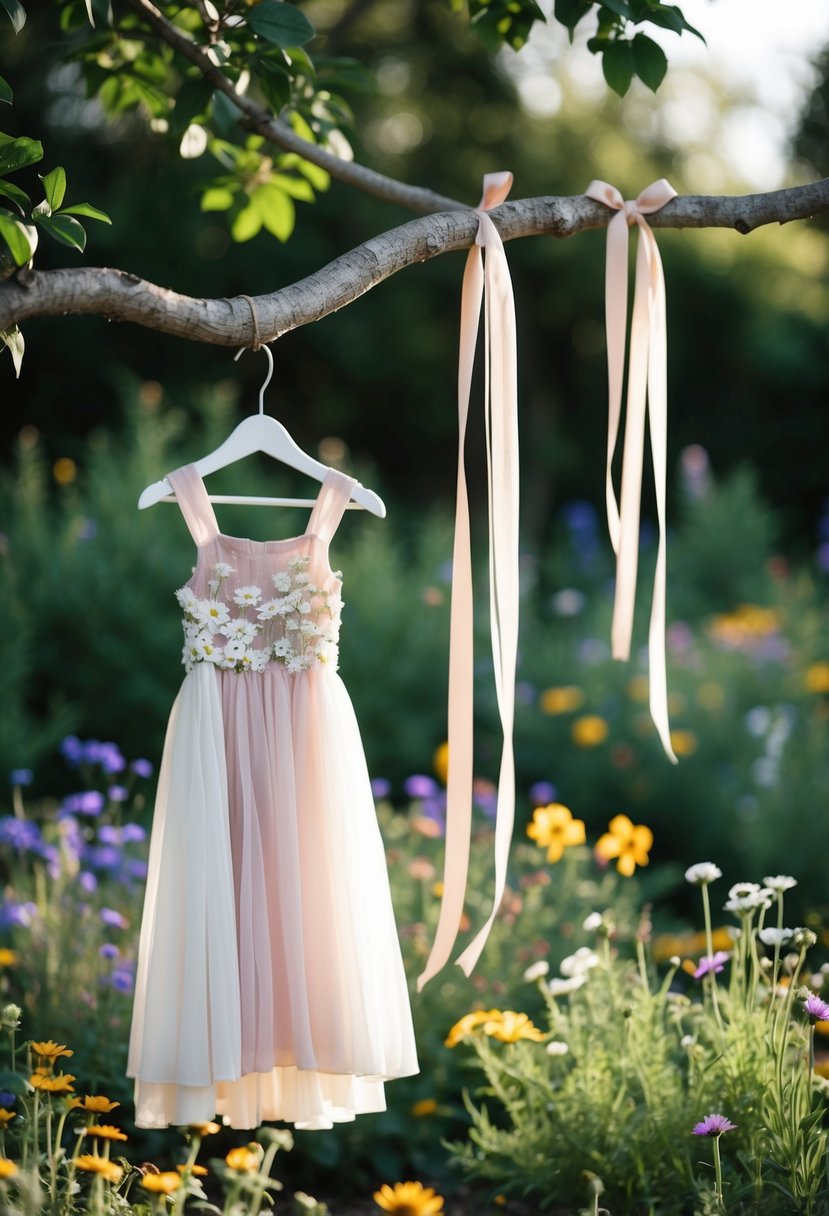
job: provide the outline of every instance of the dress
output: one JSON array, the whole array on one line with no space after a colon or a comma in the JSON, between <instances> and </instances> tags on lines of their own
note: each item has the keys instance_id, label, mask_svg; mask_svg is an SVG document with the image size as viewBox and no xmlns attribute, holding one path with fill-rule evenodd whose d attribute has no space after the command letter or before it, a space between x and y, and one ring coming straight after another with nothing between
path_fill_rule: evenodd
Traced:
<instances>
[{"instance_id":1,"label":"dress","mask_svg":"<svg viewBox=\"0 0 829 1216\"><path fill-rule=\"evenodd\" d=\"M234 1127L251 1128L266 1120L287 1120L302 1129L326 1128L365 1112L385 1109L383 1081L418 1072L409 1001L391 903L386 865L360 736L349 696L336 670L342 580L328 565L328 547L356 482L333 470L327 475L303 536L260 543L221 534L201 479L192 464L168 475L199 553L192 577L176 594L184 612L186 677L171 712L159 776L139 951L128 1072L135 1079L136 1123L143 1128L208 1121L217 1113Z\"/></svg>"}]
</instances>

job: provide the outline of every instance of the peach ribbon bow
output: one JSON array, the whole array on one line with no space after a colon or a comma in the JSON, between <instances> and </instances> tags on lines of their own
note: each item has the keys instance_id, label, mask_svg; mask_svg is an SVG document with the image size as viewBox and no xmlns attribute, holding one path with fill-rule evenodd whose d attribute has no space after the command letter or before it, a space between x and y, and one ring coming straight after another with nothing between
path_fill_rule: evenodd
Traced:
<instances>
[{"instance_id":1,"label":"peach ribbon bow","mask_svg":"<svg viewBox=\"0 0 829 1216\"><path fill-rule=\"evenodd\" d=\"M646 187L635 200L625 201L616 188L598 179L591 182L584 194L618 211L608 226L606 268L606 319L609 398L606 473L606 500L609 532L618 563L611 638L613 658L627 659L630 653L638 564L640 505L647 406L654 472L659 535L649 631L650 712L667 757L677 763L670 739L665 649L666 615L667 347L664 271L655 238L645 216L660 209L678 194L664 178ZM616 499L611 467L620 428L627 322L629 227L635 223L639 229L630 342L627 402L620 503Z\"/></svg>"},{"instance_id":2,"label":"peach ribbon bow","mask_svg":"<svg viewBox=\"0 0 829 1216\"><path fill-rule=\"evenodd\" d=\"M482 951L504 893L515 806L513 731L518 628L518 455L516 327L513 292L503 243L488 211L506 200L513 181L511 172L485 175L476 240L467 257L462 287L458 385L459 443L450 632L447 808L443 895L434 945L417 985L419 991L446 964L453 950L462 914L468 873L473 791L473 598L469 512L464 453L475 352L483 299L485 346L485 420L488 484L489 586L491 638L496 694L503 734L496 813L494 902L488 920L456 961L468 976Z\"/></svg>"}]
</instances>

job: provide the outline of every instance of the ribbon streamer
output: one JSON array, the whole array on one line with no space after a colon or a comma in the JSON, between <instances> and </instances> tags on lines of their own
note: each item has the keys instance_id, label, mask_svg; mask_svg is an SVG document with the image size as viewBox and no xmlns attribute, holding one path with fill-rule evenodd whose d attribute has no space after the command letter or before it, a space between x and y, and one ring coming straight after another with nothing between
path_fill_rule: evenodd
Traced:
<instances>
[{"instance_id":1,"label":"ribbon streamer","mask_svg":"<svg viewBox=\"0 0 829 1216\"><path fill-rule=\"evenodd\" d=\"M496 812L494 901L488 920L456 961L468 976L482 951L504 893L515 806L513 732L519 608L517 358L514 300L504 246L488 211L506 200L513 181L511 172L485 175L476 242L467 256L462 289L458 381L459 442L450 631L447 807L443 894L435 940L427 963L417 982L418 992L446 964L453 950L462 914L468 873L473 795L473 593L469 512L464 453L475 352L483 300L485 344L485 394L484 409L487 453L490 625L496 694L503 734Z\"/></svg>"},{"instance_id":2,"label":"ribbon streamer","mask_svg":"<svg viewBox=\"0 0 829 1216\"><path fill-rule=\"evenodd\" d=\"M667 756L677 764L670 737L666 666L666 491L667 469L667 342L664 271L655 238L645 216L659 210L678 194L666 180L661 178L644 189L635 200L625 201L616 188L598 179L591 182L584 194L618 211L608 226L606 268L606 313L608 384L608 431L606 469L606 500L609 532L618 563L611 636L613 658L627 659L630 655L638 564L641 488L643 468L645 422L647 413L654 471L659 536L649 631L650 713ZM611 468L620 428L627 322L629 228L635 222L639 229L631 326L626 415L620 503L616 500Z\"/></svg>"}]
</instances>

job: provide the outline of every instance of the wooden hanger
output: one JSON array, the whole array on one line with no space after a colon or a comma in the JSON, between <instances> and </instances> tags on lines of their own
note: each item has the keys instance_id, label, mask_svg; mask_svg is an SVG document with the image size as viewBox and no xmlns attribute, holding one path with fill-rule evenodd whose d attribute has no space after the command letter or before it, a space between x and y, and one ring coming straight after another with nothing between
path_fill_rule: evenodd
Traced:
<instances>
[{"instance_id":1,"label":"wooden hanger","mask_svg":"<svg viewBox=\"0 0 829 1216\"><path fill-rule=\"evenodd\" d=\"M272 352L265 344L262 348L270 367L260 390L258 413L250 415L239 424L217 449L195 462L194 467L202 477L255 453L261 452L321 482L331 469L306 453L299 447L282 424L264 412L264 393L273 375L274 367ZM313 506L317 500L250 496L209 495L210 502L270 506ZM387 514L384 504L377 494L358 483L353 490L349 507L365 509L381 519ZM138 509L145 509L159 502L177 502L169 482L164 478L145 488L138 499ZM237 360L243 352L244 348L235 355Z\"/></svg>"}]
</instances>

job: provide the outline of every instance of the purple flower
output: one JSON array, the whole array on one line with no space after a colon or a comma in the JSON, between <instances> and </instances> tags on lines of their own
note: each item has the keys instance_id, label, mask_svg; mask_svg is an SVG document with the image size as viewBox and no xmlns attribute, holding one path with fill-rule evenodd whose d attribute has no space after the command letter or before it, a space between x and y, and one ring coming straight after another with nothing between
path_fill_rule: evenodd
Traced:
<instances>
[{"instance_id":1,"label":"purple flower","mask_svg":"<svg viewBox=\"0 0 829 1216\"><path fill-rule=\"evenodd\" d=\"M109 926L123 929L127 927L128 923L127 919L117 910L106 907L100 908L100 918L103 924Z\"/></svg>"},{"instance_id":2,"label":"purple flower","mask_svg":"<svg viewBox=\"0 0 829 1216\"><path fill-rule=\"evenodd\" d=\"M25 928L30 927L37 916L37 905L32 902L21 903L11 900L0 903L0 928L8 928L16 925Z\"/></svg>"},{"instance_id":3,"label":"purple flower","mask_svg":"<svg viewBox=\"0 0 829 1216\"><path fill-rule=\"evenodd\" d=\"M88 815L94 816L99 814L104 809L105 801L103 794L95 790L89 790L70 795L65 798L61 806L61 813Z\"/></svg>"},{"instance_id":4,"label":"purple flower","mask_svg":"<svg viewBox=\"0 0 829 1216\"><path fill-rule=\"evenodd\" d=\"M130 765L131 770L138 776L144 778L150 778L153 774L153 765L148 759L139 758L132 761Z\"/></svg>"},{"instance_id":5,"label":"purple flower","mask_svg":"<svg viewBox=\"0 0 829 1216\"><path fill-rule=\"evenodd\" d=\"M26 768L21 768L10 771L9 778L11 784L17 786L25 786L31 784L33 777L33 770Z\"/></svg>"},{"instance_id":6,"label":"purple flower","mask_svg":"<svg viewBox=\"0 0 829 1216\"><path fill-rule=\"evenodd\" d=\"M416 774L407 778L404 784L404 789L408 797L415 799L422 799L431 797L438 793L439 787L435 780L429 776L420 774Z\"/></svg>"},{"instance_id":7,"label":"purple flower","mask_svg":"<svg viewBox=\"0 0 829 1216\"><path fill-rule=\"evenodd\" d=\"M0 817L0 844L8 845L20 852L31 852L42 853L43 843L38 825L28 820L22 820L12 816Z\"/></svg>"},{"instance_id":8,"label":"purple flower","mask_svg":"<svg viewBox=\"0 0 829 1216\"><path fill-rule=\"evenodd\" d=\"M813 1023L820 1021L829 1021L829 1004L815 994L810 994L803 1003L803 1009Z\"/></svg>"},{"instance_id":9,"label":"purple flower","mask_svg":"<svg viewBox=\"0 0 829 1216\"><path fill-rule=\"evenodd\" d=\"M132 972L124 968L117 968L112 971L110 979L111 986L116 990L123 993L131 993L134 985L134 978Z\"/></svg>"},{"instance_id":10,"label":"purple flower","mask_svg":"<svg viewBox=\"0 0 829 1216\"><path fill-rule=\"evenodd\" d=\"M554 785L548 781L537 781L529 788L529 797L533 807L545 806L556 800L556 790Z\"/></svg>"},{"instance_id":11,"label":"purple flower","mask_svg":"<svg viewBox=\"0 0 829 1216\"><path fill-rule=\"evenodd\" d=\"M79 764L84 758L84 746L77 736L71 735L65 738L61 743L59 749L60 753L66 762L73 767Z\"/></svg>"},{"instance_id":12,"label":"purple flower","mask_svg":"<svg viewBox=\"0 0 829 1216\"><path fill-rule=\"evenodd\" d=\"M712 956L705 956L701 958L697 967L693 974L694 978L698 979L709 973L717 974L723 971L725 963L730 959L730 953L723 951L718 951Z\"/></svg>"},{"instance_id":13,"label":"purple flower","mask_svg":"<svg viewBox=\"0 0 829 1216\"><path fill-rule=\"evenodd\" d=\"M440 789L434 796L425 798L420 806L420 813L423 818L431 820L439 827L441 834L445 833L446 827L446 792Z\"/></svg>"},{"instance_id":14,"label":"purple flower","mask_svg":"<svg viewBox=\"0 0 829 1216\"><path fill-rule=\"evenodd\" d=\"M378 777L371 780L371 788L374 799L377 800L383 799L388 797L391 791L391 782L385 778Z\"/></svg>"},{"instance_id":15,"label":"purple flower","mask_svg":"<svg viewBox=\"0 0 829 1216\"><path fill-rule=\"evenodd\" d=\"M118 957L120 952L117 946L111 943L104 943L99 949L99 954L102 958L109 959L114 959Z\"/></svg>"},{"instance_id":16,"label":"purple flower","mask_svg":"<svg viewBox=\"0 0 829 1216\"><path fill-rule=\"evenodd\" d=\"M148 870L147 863L142 859L138 858L127 861L125 869L126 875L130 878L134 878L140 881L146 880Z\"/></svg>"},{"instance_id":17,"label":"purple flower","mask_svg":"<svg viewBox=\"0 0 829 1216\"><path fill-rule=\"evenodd\" d=\"M16 1102L16 1095L9 1091L0 1091L0 1106L7 1108L11 1107Z\"/></svg>"},{"instance_id":18,"label":"purple flower","mask_svg":"<svg viewBox=\"0 0 829 1216\"><path fill-rule=\"evenodd\" d=\"M114 784L108 788L107 793L111 802L123 802L127 800L129 793L126 787L122 785Z\"/></svg>"},{"instance_id":19,"label":"purple flower","mask_svg":"<svg viewBox=\"0 0 829 1216\"><path fill-rule=\"evenodd\" d=\"M712 1113L694 1126L691 1134L702 1136L718 1136L724 1133L735 1129L737 1125L731 1123L728 1118L720 1114Z\"/></svg>"},{"instance_id":20,"label":"purple flower","mask_svg":"<svg viewBox=\"0 0 829 1216\"><path fill-rule=\"evenodd\" d=\"M90 894L96 890L98 885L97 877L89 871L82 871L79 875L78 881L81 888L85 893Z\"/></svg>"},{"instance_id":21,"label":"purple flower","mask_svg":"<svg viewBox=\"0 0 829 1216\"><path fill-rule=\"evenodd\" d=\"M146 838L146 831L143 826L135 823L125 823L122 829L122 842L125 844L135 842L143 842Z\"/></svg>"},{"instance_id":22,"label":"purple flower","mask_svg":"<svg viewBox=\"0 0 829 1216\"><path fill-rule=\"evenodd\" d=\"M122 855L120 849L114 846L101 846L99 847L89 847L84 850L84 859L87 864L97 869L110 870L114 871L120 868L122 861Z\"/></svg>"}]
</instances>

